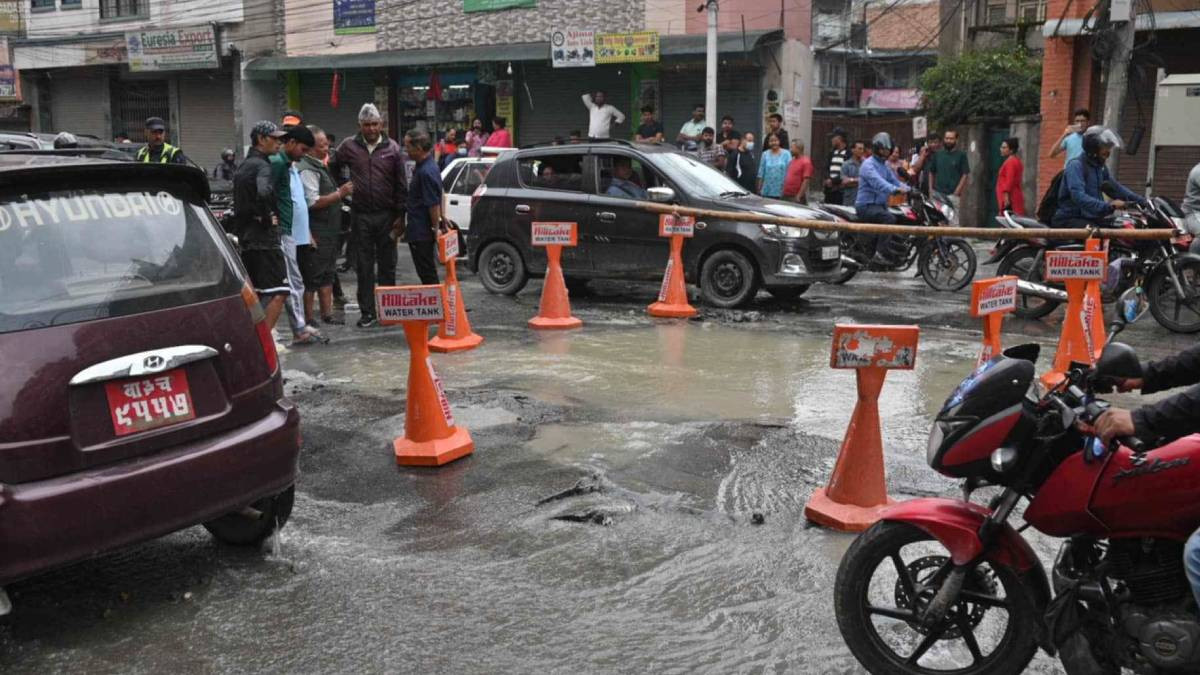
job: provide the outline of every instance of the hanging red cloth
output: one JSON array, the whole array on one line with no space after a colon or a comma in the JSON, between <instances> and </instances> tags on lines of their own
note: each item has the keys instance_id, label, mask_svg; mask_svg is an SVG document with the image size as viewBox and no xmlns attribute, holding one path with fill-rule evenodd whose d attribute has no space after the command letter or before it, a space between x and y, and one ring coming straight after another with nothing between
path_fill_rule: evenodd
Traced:
<instances>
[{"instance_id":1,"label":"hanging red cloth","mask_svg":"<svg viewBox=\"0 0 1200 675\"><path fill-rule=\"evenodd\" d=\"M335 109L339 107L340 101L340 73L335 71L332 77L332 86L330 96L330 106Z\"/></svg>"},{"instance_id":2,"label":"hanging red cloth","mask_svg":"<svg viewBox=\"0 0 1200 675\"><path fill-rule=\"evenodd\" d=\"M430 77L429 84L426 94L427 100L440 101L442 98L442 87L440 82L440 78L436 70L433 70Z\"/></svg>"}]
</instances>

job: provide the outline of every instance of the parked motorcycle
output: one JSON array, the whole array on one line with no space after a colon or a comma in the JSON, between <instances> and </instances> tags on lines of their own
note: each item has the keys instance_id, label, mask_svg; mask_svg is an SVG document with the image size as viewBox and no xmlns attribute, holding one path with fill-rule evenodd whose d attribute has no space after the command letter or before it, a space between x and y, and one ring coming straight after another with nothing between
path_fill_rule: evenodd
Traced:
<instances>
[{"instance_id":1,"label":"parked motorcycle","mask_svg":"<svg viewBox=\"0 0 1200 675\"><path fill-rule=\"evenodd\" d=\"M937 416L928 442L927 461L939 473L963 480L963 500L925 497L893 506L847 550L836 575L835 608L840 631L854 655L873 674L953 672L964 675L1021 673L1039 647L1060 658L1068 675L1091 674L1200 672L1200 619L1183 569L1182 544L1200 524L1200 504L1194 489L1200 482L1200 435L1186 437L1147 452L1140 440L1126 437L1109 447L1080 431L1077 422L1093 422L1109 405L1095 395L1110 388L1115 380L1142 376L1140 362L1130 346L1110 341L1093 369L1077 364L1060 385L1042 394L1035 373L1038 345L1015 347L981 365L956 388ZM1030 526L1049 536L1064 539L1049 579L1036 554L1019 532ZM1148 309L1135 288L1121 296L1115 333ZM1023 514L1026 526L1017 531L1007 522L1022 497L1031 500ZM968 500L983 485L1003 488L984 506Z\"/></svg>"},{"instance_id":2,"label":"parked motorcycle","mask_svg":"<svg viewBox=\"0 0 1200 675\"><path fill-rule=\"evenodd\" d=\"M941 291L956 291L966 286L974 277L977 265L977 257L971 245L964 239L956 237L937 237L897 236L892 239L892 258L901 262L894 266L882 267L872 264L877 236L844 231L840 238L842 252L843 272L831 283L842 284L849 282L861 270L880 271L906 271L916 263L922 277L931 288ZM946 226L953 218L953 208L942 195L935 193L930 198L918 191L910 192L909 203L890 208L899 225L926 226ZM853 208L834 204L822 204L817 207L851 222L857 222L857 214Z\"/></svg>"},{"instance_id":3,"label":"parked motorcycle","mask_svg":"<svg viewBox=\"0 0 1200 675\"><path fill-rule=\"evenodd\" d=\"M1150 302L1150 311L1160 324L1172 331L1182 333L1200 332L1200 257L1187 252L1192 238L1184 228L1182 215L1172 203L1164 198L1152 198L1149 208L1134 207L1113 219L1113 227L1131 229L1170 228L1178 235L1172 240L1111 240L1109 251L1111 273L1105 283L1106 296L1113 297L1134 286L1144 287ZM1028 240L1006 240L1000 244L989 262L1000 260L997 275L1014 275L1019 278L1017 316L1030 319L1045 317L1068 299L1061 285L1044 282L1043 253L1050 248L1061 250L1080 250L1083 246L1075 242L1060 242L1037 238ZM1045 224L1006 212L996 217L998 223L1010 229L1048 228Z\"/></svg>"}]
</instances>

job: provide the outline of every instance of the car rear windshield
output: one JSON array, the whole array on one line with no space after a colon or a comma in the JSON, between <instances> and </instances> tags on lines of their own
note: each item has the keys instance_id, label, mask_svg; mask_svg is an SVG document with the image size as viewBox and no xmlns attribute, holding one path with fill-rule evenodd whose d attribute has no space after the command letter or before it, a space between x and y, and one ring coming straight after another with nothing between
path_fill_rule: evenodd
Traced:
<instances>
[{"instance_id":1,"label":"car rear windshield","mask_svg":"<svg viewBox=\"0 0 1200 675\"><path fill-rule=\"evenodd\" d=\"M242 284L236 266L221 243L211 217L201 204L171 191L156 189L95 188L78 190L30 191L0 191L0 334L11 332L133 314L214 299L239 292Z\"/></svg>"}]
</instances>

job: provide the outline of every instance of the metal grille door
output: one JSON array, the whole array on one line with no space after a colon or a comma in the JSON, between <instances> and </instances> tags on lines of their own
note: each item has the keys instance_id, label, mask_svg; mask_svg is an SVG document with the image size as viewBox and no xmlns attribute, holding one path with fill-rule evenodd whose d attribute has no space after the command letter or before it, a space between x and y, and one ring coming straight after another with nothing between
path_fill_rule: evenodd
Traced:
<instances>
[{"instance_id":1,"label":"metal grille door","mask_svg":"<svg viewBox=\"0 0 1200 675\"><path fill-rule=\"evenodd\" d=\"M148 117L156 116L170 122L169 89L167 80L140 80L138 81L115 81L113 87L112 106L114 114L114 131L125 131L134 142L144 142L144 124ZM172 130L168 130L168 137L174 137Z\"/></svg>"}]
</instances>

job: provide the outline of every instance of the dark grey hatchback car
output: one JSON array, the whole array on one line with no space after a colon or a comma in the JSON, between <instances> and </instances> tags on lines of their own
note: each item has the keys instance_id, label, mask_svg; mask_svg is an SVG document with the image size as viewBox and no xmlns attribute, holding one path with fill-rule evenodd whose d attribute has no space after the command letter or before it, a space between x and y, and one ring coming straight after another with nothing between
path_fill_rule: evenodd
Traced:
<instances>
[{"instance_id":1,"label":"dark grey hatchback car","mask_svg":"<svg viewBox=\"0 0 1200 675\"><path fill-rule=\"evenodd\" d=\"M637 200L672 203L690 207L760 213L817 220L834 220L831 215L802 205L754 196L717 170L670 146L611 141L557 146L529 147L502 154L474 196L469 237L472 266L489 292L512 295L520 291L531 277L545 274L545 253L529 244L532 221L572 221L578 223L578 246L563 250L562 265L569 285L596 278L656 281L661 279L668 254L668 241L658 236L658 215L636 207ZM760 287L780 298L796 298L814 282L830 280L839 274L841 263L837 233L774 225L710 219L696 224L696 236L686 241L683 253L686 280L699 286L706 304L718 307L736 307L751 302Z\"/></svg>"}]
</instances>

